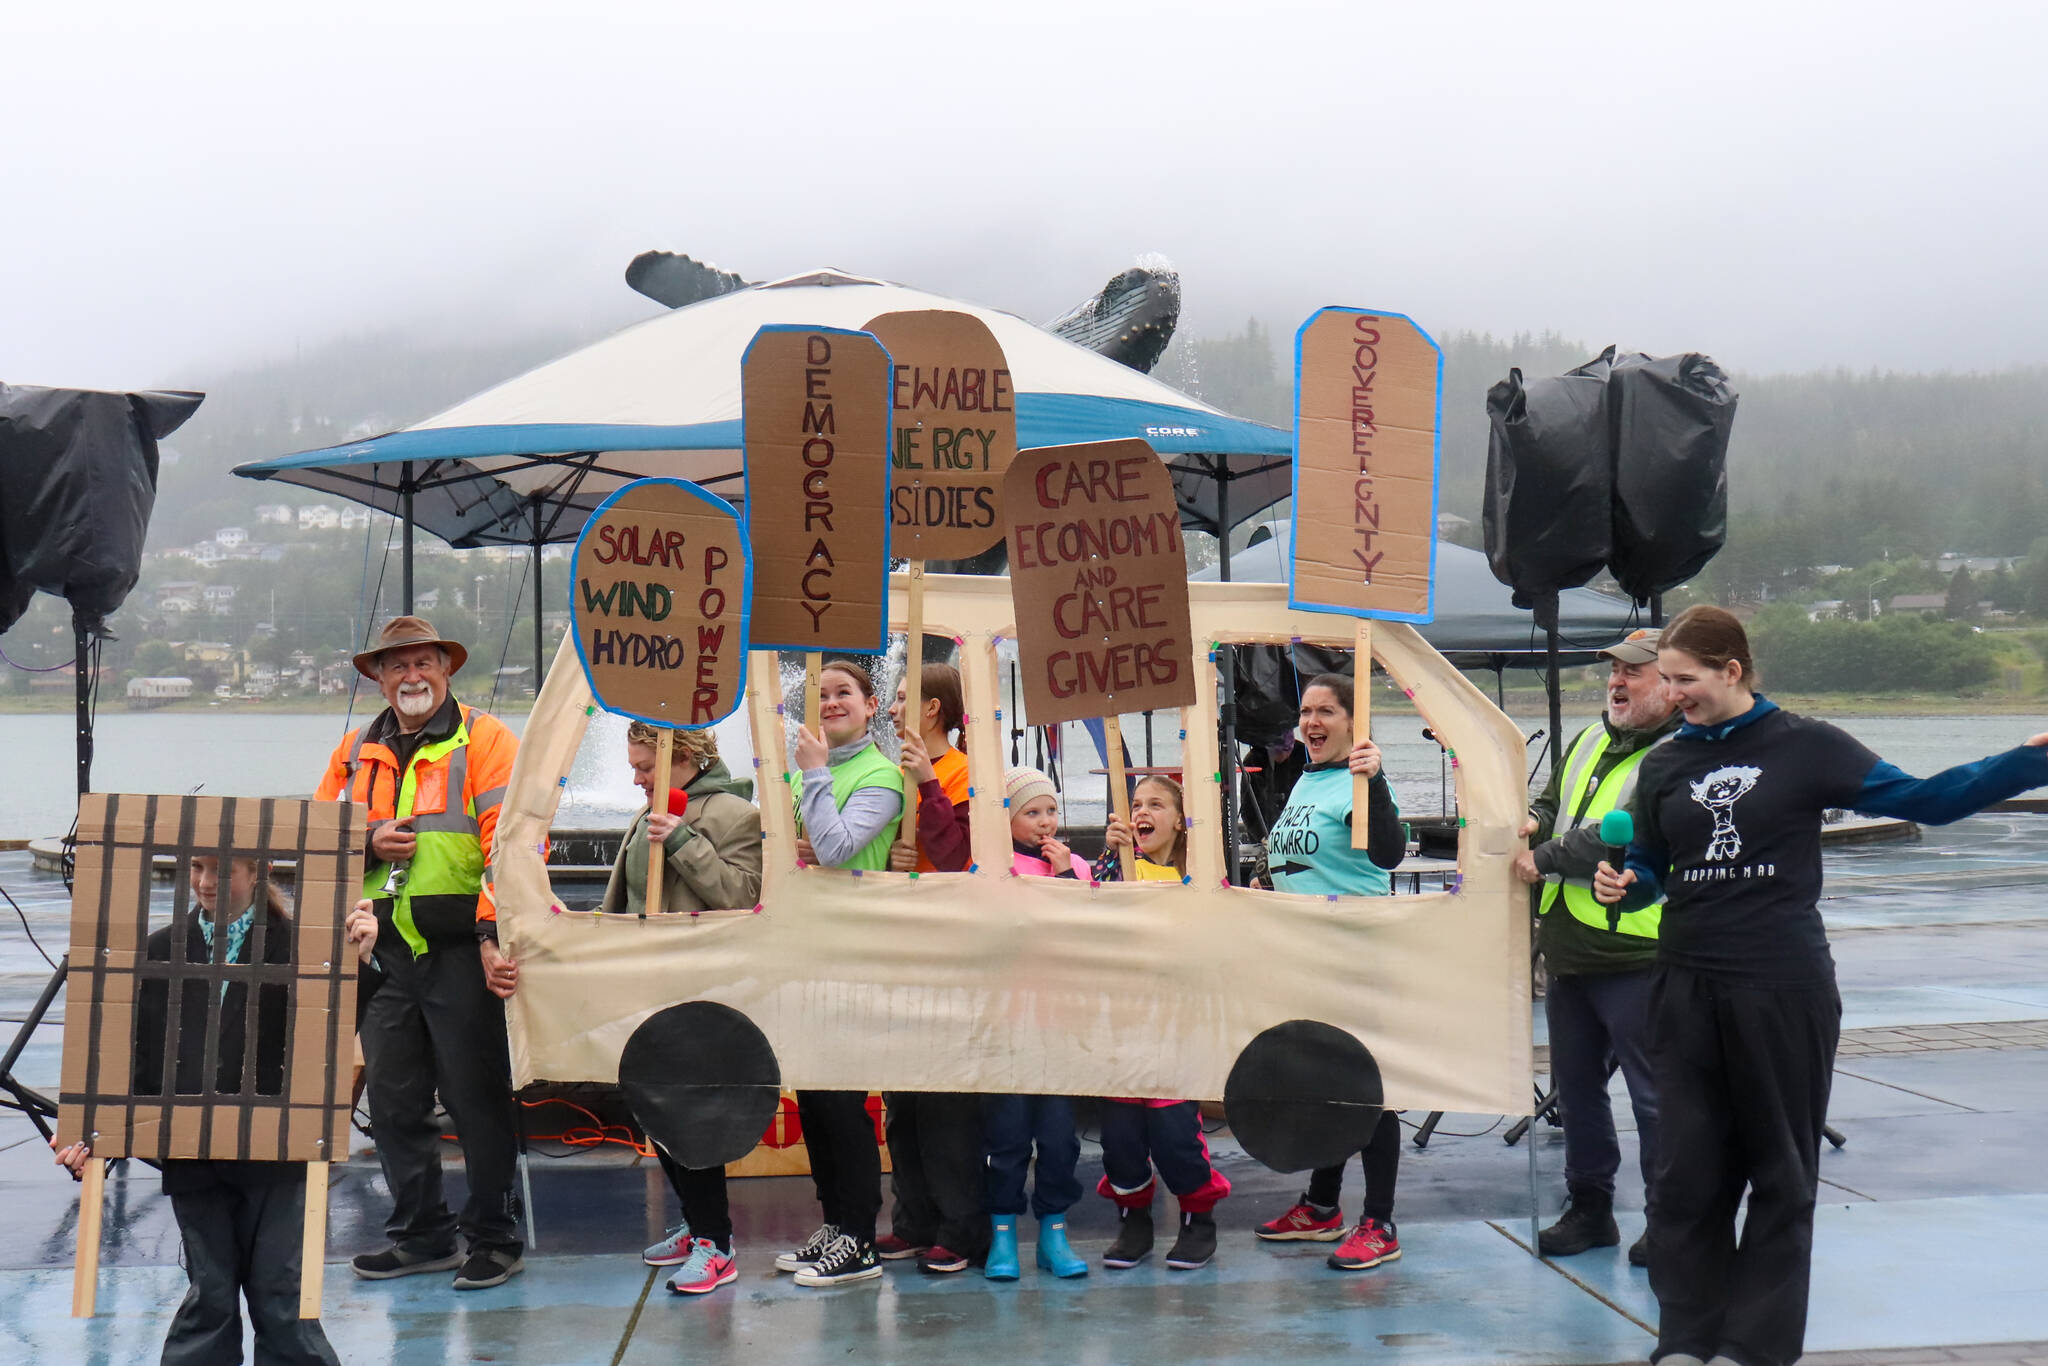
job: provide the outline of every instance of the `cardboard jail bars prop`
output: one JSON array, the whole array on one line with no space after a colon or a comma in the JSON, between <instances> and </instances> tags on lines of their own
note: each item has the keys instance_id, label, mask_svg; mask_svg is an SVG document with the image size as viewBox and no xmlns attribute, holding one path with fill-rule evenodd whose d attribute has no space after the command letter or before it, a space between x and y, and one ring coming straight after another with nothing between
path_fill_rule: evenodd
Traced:
<instances>
[{"instance_id":1,"label":"cardboard jail bars prop","mask_svg":"<svg viewBox=\"0 0 2048 1366\"><path fill-rule=\"evenodd\" d=\"M1186 558L1172 476L1147 443L1134 439L1039 448L1020 454L1005 476L1002 499L1026 714L1036 726L1103 717L1114 814L1128 824L1131 813L1120 724L1121 713L1192 707L1195 697ZM1125 881L1134 879L1135 851L1127 844L1119 855Z\"/></svg>"},{"instance_id":2,"label":"cardboard jail bars prop","mask_svg":"<svg viewBox=\"0 0 2048 1366\"><path fill-rule=\"evenodd\" d=\"M577 669L554 670L529 722L502 812L497 884L501 937L522 966L521 991L507 1004L515 1077L613 1081L624 1044L643 1020L679 1002L715 1002L746 1016L768 1042L787 1088L931 1090L1219 1098L1235 1062L1257 1038L1291 1021L1318 1020L1370 1049L1390 1107L1489 1113L1525 1110L1530 1087L1527 897L1510 873L1526 802L1520 731L1406 624L1380 624L1373 645L1382 665L1459 757L1460 869L1448 891L1418 895L1324 898L1223 885L1216 719L1218 677L1207 643L1344 645L1351 623L1288 609L1282 584L1195 584L1190 588L1196 702L1186 713L1190 883L1103 884L1012 876L999 787L978 782L971 797L974 872L918 875L795 867L793 811L785 801L764 802L765 867L762 909L636 920L561 909L539 850L588 720L589 694ZM929 575L927 596L933 629L957 638L968 716L992 716L1001 705L996 639L1012 634L1015 608L1004 579ZM764 656L750 672L747 715L761 755L781 743L780 680ZM969 723L968 763L985 774L1003 767L998 727ZM906 619L907 578L892 581L891 625Z\"/></svg>"},{"instance_id":3,"label":"cardboard jail bars prop","mask_svg":"<svg viewBox=\"0 0 2048 1366\"><path fill-rule=\"evenodd\" d=\"M81 800L57 1140L62 1145L88 1140L94 1150L84 1175L72 1312L89 1317L95 1308L105 1161L119 1159L307 1162L308 1168L302 1315L317 1316L324 1252L328 1160L346 1153L350 1100L346 1074L355 1005L355 958L343 941L343 922L362 882L363 809L346 803L93 793ZM259 872L245 964L187 959L193 916L204 915L183 874L193 857L221 859L212 942L223 959L233 912L226 895L235 859L254 860ZM152 861L162 853L179 865L164 959L149 956ZM272 864L295 863L296 909L284 926L271 926L265 887ZM137 1048L146 1062L160 1055L154 1091L135 1091ZM271 1038L260 1029L260 1015L278 1001L286 1038ZM141 1018L160 987L165 1017L161 1025ZM235 1062L234 1090L218 1089L229 1061ZM279 946L271 936L287 925L291 942ZM188 1036L196 1012L201 1033ZM186 988L203 987L197 1002Z\"/></svg>"},{"instance_id":4,"label":"cardboard jail bars prop","mask_svg":"<svg viewBox=\"0 0 2048 1366\"><path fill-rule=\"evenodd\" d=\"M906 622L905 725L916 728L922 713L921 666L923 660L925 560L961 560L980 553L1004 538L999 505L1004 475L1017 451L1015 392L1003 349L986 323L970 314L943 309L886 313L869 320L866 330L877 338L893 361L892 408L894 418L890 504L892 547L908 560L909 600Z\"/></svg>"},{"instance_id":5,"label":"cardboard jail bars prop","mask_svg":"<svg viewBox=\"0 0 2048 1366\"><path fill-rule=\"evenodd\" d=\"M659 728L651 814L667 815L673 729L701 729L716 724L738 707L745 684L753 568L751 547L732 505L685 481L657 477L626 484L599 505L576 542L571 569L571 631L582 674L597 707ZM645 909L661 906L664 859L649 857Z\"/></svg>"},{"instance_id":6,"label":"cardboard jail bars prop","mask_svg":"<svg viewBox=\"0 0 2048 1366\"><path fill-rule=\"evenodd\" d=\"M892 426L891 360L871 333L823 326L772 325L759 330L743 355L741 372L745 510L754 564L749 620L751 648L796 650L806 654L806 720L818 724L818 678L823 650L874 654L885 650Z\"/></svg>"},{"instance_id":7,"label":"cardboard jail bars prop","mask_svg":"<svg viewBox=\"0 0 2048 1366\"><path fill-rule=\"evenodd\" d=\"M1296 334L1296 451L1294 485L1295 524L1289 574L1290 607L1356 616L1352 724L1354 741L1369 738L1374 618L1414 623L1431 621L1441 436L1442 352L1433 339L1405 315L1329 306L1312 315ZM1367 809L1369 779L1354 776L1354 811ZM1367 847L1368 821L1352 821L1353 848Z\"/></svg>"}]
</instances>

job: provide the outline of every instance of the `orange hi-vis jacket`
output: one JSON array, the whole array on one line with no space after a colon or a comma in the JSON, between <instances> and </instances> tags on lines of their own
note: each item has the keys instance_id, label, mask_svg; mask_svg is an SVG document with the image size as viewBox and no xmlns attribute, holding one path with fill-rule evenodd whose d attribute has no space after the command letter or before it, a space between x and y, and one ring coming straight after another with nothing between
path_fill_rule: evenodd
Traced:
<instances>
[{"instance_id":1,"label":"orange hi-vis jacket","mask_svg":"<svg viewBox=\"0 0 2048 1366\"><path fill-rule=\"evenodd\" d=\"M402 771L394 747L400 732L390 709L342 739L315 794L318 800L347 799L367 808L370 834L392 821L409 820L416 837L415 853L395 891L386 891L392 868L371 853L362 889L418 957L428 952L433 942L496 936L496 912L489 875L498 815L516 756L517 738L497 718L450 699L428 724Z\"/></svg>"}]
</instances>

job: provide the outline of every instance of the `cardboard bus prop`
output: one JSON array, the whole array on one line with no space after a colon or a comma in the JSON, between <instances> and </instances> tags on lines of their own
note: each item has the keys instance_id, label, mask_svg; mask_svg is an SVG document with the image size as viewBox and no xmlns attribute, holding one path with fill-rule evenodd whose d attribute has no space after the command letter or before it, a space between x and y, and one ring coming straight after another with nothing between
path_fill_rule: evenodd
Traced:
<instances>
[{"instance_id":1,"label":"cardboard bus prop","mask_svg":"<svg viewBox=\"0 0 2048 1366\"><path fill-rule=\"evenodd\" d=\"M1036 726L1102 716L1114 813L1128 821L1129 807L1120 714L1190 706L1194 701L1187 567L1178 506L1170 474L1148 444L1135 439L1034 449L1019 455L1005 478L1003 499L1025 710ZM1133 878L1131 849L1122 853L1124 877Z\"/></svg>"},{"instance_id":2,"label":"cardboard bus prop","mask_svg":"<svg viewBox=\"0 0 2048 1366\"><path fill-rule=\"evenodd\" d=\"M363 880L364 810L349 803L94 793L81 798L57 1140L92 1144L81 1207L74 1314L93 1314L105 1161L118 1158L309 1162L302 1315L317 1318L325 1240L326 1162L347 1159L357 959L343 939L343 923ZM231 922L240 912L218 894L207 940L195 919L207 914L191 891L187 869L195 857L218 857L223 894L237 859L257 863L255 914L247 931L245 963L226 962ZM295 907L281 927L268 912L266 890L274 864L295 864ZM172 919L153 934L150 913L154 864L161 858L173 866ZM281 1003L284 1038L259 1033L258 1016ZM197 943L208 956L197 960L188 951Z\"/></svg>"},{"instance_id":3,"label":"cardboard bus prop","mask_svg":"<svg viewBox=\"0 0 2048 1366\"><path fill-rule=\"evenodd\" d=\"M979 554L1004 539L1000 502L1004 475L1017 450L1015 389L1002 348L986 324L972 315L942 309L887 313L870 320L866 329L878 338L893 360L892 406L895 420L891 497L892 549L909 560L910 593L905 626L908 659L921 661L924 631L922 577L927 559L960 560ZM906 669L904 717L915 719L922 714L920 669Z\"/></svg>"},{"instance_id":4,"label":"cardboard bus prop","mask_svg":"<svg viewBox=\"0 0 2048 1366\"><path fill-rule=\"evenodd\" d=\"M1373 618L1422 623L1433 619L1433 580L1441 433L1442 352L1430 336L1404 315L1330 306L1313 314L1296 335L1296 446L1293 543L1289 569L1290 607L1355 616L1353 734L1361 740L1369 736ZM1352 830L1354 848L1366 848L1368 822L1356 820ZM1356 778L1355 810L1365 810L1367 778Z\"/></svg>"},{"instance_id":5,"label":"cardboard bus prop","mask_svg":"<svg viewBox=\"0 0 2048 1366\"><path fill-rule=\"evenodd\" d=\"M586 726L590 697L579 670L555 669L535 704L502 809L496 882L502 941L521 965L521 990L507 1005L515 1078L610 1082L641 1023L674 1010L706 1017L708 1041L741 1019L765 1049L705 1047L679 1059L675 1084L701 1090L699 1163L748 1153L765 1126L731 1119L722 1105L742 1088L858 1089L1225 1099L1234 1132L1252 1155L1298 1167L1331 1164L1361 1145L1379 1106L1501 1114L1526 1111L1531 1075L1527 895L1510 873L1526 802L1521 731L1407 625L1386 623L1374 642L1381 663L1461 760L1455 774L1462 822L1458 874L1445 893L1352 898L1266 892L1225 885L1217 773L1217 671L1209 642L1343 645L1351 636L1334 618L1288 609L1281 584L1191 584L1193 704L1184 711L1190 882L1103 883L1013 876L1000 785L976 782L970 800L973 871L916 875L797 867L793 810L782 800L762 804L767 853L760 909L638 919L569 911L553 895L540 849ZM932 628L959 639L971 771L1002 772L1000 712L997 641L1016 632L1010 585L1001 578L932 575L926 580ZM779 674L765 655L749 673L747 709L758 755L775 755L783 741ZM907 619L908 577L893 579L891 626Z\"/></svg>"}]
</instances>

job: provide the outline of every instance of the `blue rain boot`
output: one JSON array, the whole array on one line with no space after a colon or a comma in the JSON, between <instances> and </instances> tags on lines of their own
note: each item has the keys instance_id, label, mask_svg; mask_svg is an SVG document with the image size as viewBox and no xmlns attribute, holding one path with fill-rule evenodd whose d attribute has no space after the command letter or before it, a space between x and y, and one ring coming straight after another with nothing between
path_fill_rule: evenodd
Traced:
<instances>
[{"instance_id":1,"label":"blue rain boot","mask_svg":"<svg viewBox=\"0 0 2048 1366\"><path fill-rule=\"evenodd\" d=\"M1015 1281L1021 1277L1016 1230L1016 1216L1008 1214L991 1215L992 1239L986 1260L984 1274L989 1280Z\"/></svg>"},{"instance_id":2,"label":"blue rain boot","mask_svg":"<svg viewBox=\"0 0 2048 1366\"><path fill-rule=\"evenodd\" d=\"M1068 1241L1064 1214L1041 1217L1036 1252L1036 1263L1039 1268L1059 1278L1070 1278L1088 1275L1088 1264L1074 1252Z\"/></svg>"}]
</instances>

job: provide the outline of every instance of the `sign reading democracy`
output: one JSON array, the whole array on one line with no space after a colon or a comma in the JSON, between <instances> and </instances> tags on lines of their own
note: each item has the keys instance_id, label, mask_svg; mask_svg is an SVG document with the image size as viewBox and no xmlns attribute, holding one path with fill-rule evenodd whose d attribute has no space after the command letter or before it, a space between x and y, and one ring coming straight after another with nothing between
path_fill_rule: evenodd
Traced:
<instances>
[{"instance_id":1,"label":"sign reading democracy","mask_svg":"<svg viewBox=\"0 0 2048 1366\"><path fill-rule=\"evenodd\" d=\"M1294 540L1289 576L1291 607L1411 622L1432 620L1442 375L1442 352L1428 335L1403 315L1336 307L1321 309L1302 326L1296 337L1297 395Z\"/></svg>"},{"instance_id":2,"label":"sign reading democracy","mask_svg":"<svg viewBox=\"0 0 2048 1366\"><path fill-rule=\"evenodd\" d=\"M885 648L891 439L890 356L871 334L836 328L772 325L758 331L742 360L747 535L755 555L749 638L752 647L877 652Z\"/></svg>"},{"instance_id":3,"label":"sign reading democracy","mask_svg":"<svg viewBox=\"0 0 2048 1366\"><path fill-rule=\"evenodd\" d=\"M1003 497L1026 713L1036 725L1195 704L1187 568L1177 503L1169 471L1145 441L1127 439L1035 449L1022 453L1005 476Z\"/></svg>"},{"instance_id":4,"label":"sign reading democracy","mask_svg":"<svg viewBox=\"0 0 2048 1366\"><path fill-rule=\"evenodd\" d=\"M890 501L894 552L913 560L967 558L988 549L1004 537L999 503L1005 473L1016 453L1015 389L1000 345L986 324L971 314L942 310L885 313L867 324L894 362L892 401L895 422Z\"/></svg>"},{"instance_id":5,"label":"sign reading democracy","mask_svg":"<svg viewBox=\"0 0 2048 1366\"><path fill-rule=\"evenodd\" d=\"M576 543L571 572L571 629L592 694L605 710L666 727L704 728L726 717L740 704L744 691L752 565L750 549L737 513L728 503L685 481L654 477L625 485L599 505Z\"/></svg>"}]
</instances>

